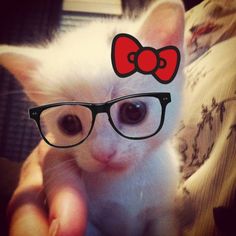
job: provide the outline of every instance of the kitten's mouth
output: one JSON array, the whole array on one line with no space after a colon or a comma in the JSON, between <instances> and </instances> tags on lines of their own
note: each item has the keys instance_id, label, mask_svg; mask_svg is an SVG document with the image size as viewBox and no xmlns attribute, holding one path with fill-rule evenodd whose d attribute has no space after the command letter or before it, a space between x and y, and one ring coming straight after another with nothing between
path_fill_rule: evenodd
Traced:
<instances>
[{"instance_id":1,"label":"kitten's mouth","mask_svg":"<svg viewBox=\"0 0 236 236\"><path fill-rule=\"evenodd\" d=\"M115 171L122 171L126 169L127 169L128 166L120 163L119 164L117 163L107 163L105 166L105 170L110 171L108 170Z\"/></svg>"},{"instance_id":2,"label":"kitten's mouth","mask_svg":"<svg viewBox=\"0 0 236 236\"><path fill-rule=\"evenodd\" d=\"M128 163L123 161L115 161L113 160L105 162L101 162L97 160L93 159L92 158L90 163L82 163L78 161L78 164L84 171L93 173L98 172L111 172L109 171L118 172L125 171L130 165L132 163Z\"/></svg>"},{"instance_id":3,"label":"kitten's mouth","mask_svg":"<svg viewBox=\"0 0 236 236\"><path fill-rule=\"evenodd\" d=\"M103 162L103 163L99 161L97 161L98 166L101 172L102 171L122 171L128 168L128 164L123 162L117 162L111 161Z\"/></svg>"}]
</instances>

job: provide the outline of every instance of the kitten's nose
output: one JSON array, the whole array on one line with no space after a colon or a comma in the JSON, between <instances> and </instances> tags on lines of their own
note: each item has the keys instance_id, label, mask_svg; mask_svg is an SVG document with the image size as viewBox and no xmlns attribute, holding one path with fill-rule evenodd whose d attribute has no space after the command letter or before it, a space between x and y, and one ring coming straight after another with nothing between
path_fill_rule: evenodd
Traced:
<instances>
[{"instance_id":1,"label":"kitten's nose","mask_svg":"<svg viewBox=\"0 0 236 236\"><path fill-rule=\"evenodd\" d=\"M97 152L92 154L94 159L100 162L105 164L106 163L110 162L114 156L115 156L116 152L115 150L101 151L98 150Z\"/></svg>"},{"instance_id":2,"label":"kitten's nose","mask_svg":"<svg viewBox=\"0 0 236 236\"><path fill-rule=\"evenodd\" d=\"M111 161L114 157L116 153L116 139L117 135L115 134L114 136L114 131L113 129L107 120L107 114L98 114L100 115L96 117L96 123L94 128L90 136L90 143L91 141L90 150L93 158L98 161L105 164Z\"/></svg>"}]
</instances>

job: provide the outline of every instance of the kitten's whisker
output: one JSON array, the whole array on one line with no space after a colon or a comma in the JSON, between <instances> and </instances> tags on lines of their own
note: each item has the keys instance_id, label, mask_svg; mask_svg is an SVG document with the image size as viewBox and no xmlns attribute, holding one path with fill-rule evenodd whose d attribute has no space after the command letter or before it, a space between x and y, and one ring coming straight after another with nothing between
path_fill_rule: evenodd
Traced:
<instances>
[{"instance_id":1,"label":"kitten's whisker","mask_svg":"<svg viewBox=\"0 0 236 236\"><path fill-rule=\"evenodd\" d=\"M10 90L12 91L7 91L3 93L0 94L0 96L9 95L14 94L12 95L16 94L20 94L25 95L25 94L24 90ZM49 93L42 91L33 91L27 90L27 94L36 94L49 95Z\"/></svg>"},{"instance_id":2,"label":"kitten's whisker","mask_svg":"<svg viewBox=\"0 0 236 236\"><path fill-rule=\"evenodd\" d=\"M51 94L49 92L39 91L28 91L27 89L27 94L31 94L42 95L48 96Z\"/></svg>"},{"instance_id":3,"label":"kitten's whisker","mask_svg":"<svg viewBox=\"0 0 236 236\"><path fill-rule=\"evenodd\" d=\"M51 187L50 189L46 187L48 186L52 186L51 182L52 183L55 183L55 179L53 178L47 178L44 183L45 188L47 188L47 195L49 195L52 190L52 189ZM68 170L70 170L71 167L69 166L65 166L63 170L60 170L60 175L64 175L63 176L64 181L67 177L69 178L71 176L68 176Z\"/></svg>"},{"instance_id":4,"label":"kitten's whisker","mask_svg":"<svg viewBox=\"0 0 236 236\"><path fill-rule=\"evenodd\" d=\"M71 162L75 162L75 160L73 159L69 159L65 161L63 161L61 162L52 167L49 168L43 173L46 174L51 171L62 167L64 165Z\"/></svg>"},{"instance_id":5,"label":"kitten's whisker","mask_svg":"<svg viewBox=\"0 0 236 236\"><path fill-rule=\"evenodd\" d=\"M20 91L16 90L18 91L9 91L1 93L0 96L4 96L18 94L24 94L24 92L19 90Z\"/></svg>"}]
</instances>

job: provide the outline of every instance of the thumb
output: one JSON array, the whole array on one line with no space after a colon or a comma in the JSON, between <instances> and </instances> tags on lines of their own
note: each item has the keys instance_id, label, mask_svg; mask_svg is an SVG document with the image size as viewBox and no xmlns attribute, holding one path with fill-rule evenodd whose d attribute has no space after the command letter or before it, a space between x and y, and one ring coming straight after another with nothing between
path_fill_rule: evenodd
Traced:
<instances>
[{"instance_id":1,"label":"thumb","mask_svg":"<svg viewBox=\"0 0 236 236\"><path fill-rule=\"evenodd\" d=\"M87 222L87 212L86 199L84 187L82 182L80 178L80 171L73 158L59 152L56 152L52 150L52 151L48 153L44 161L43 170L45 191L47 196L49 208L49 214L50 226L49 235L65 236L84 235L86 230Z\"/></svg>"}]
</instances>

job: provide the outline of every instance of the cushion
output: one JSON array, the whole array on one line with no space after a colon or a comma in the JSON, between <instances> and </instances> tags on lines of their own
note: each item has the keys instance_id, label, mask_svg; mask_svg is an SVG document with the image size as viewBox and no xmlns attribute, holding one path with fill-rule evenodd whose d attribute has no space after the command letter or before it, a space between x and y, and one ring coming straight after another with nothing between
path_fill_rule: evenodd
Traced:
<instances>
[{"instance_id":1,"label":"cushion","mask_svg":"<svg viewBox=\"0 0 236 236\"><path fill-rule=\"evenodd\" d=\"M182 161L181 169L183 176L183 184L179 194L184 200L188 199L185 204L182 210L183 212L191 208L193 219L188 225L183 225L184 235L230 235L236 232L236 227L234 222L236 218L236 148L235 146L236 136L236 39L235 35L236 29L236 14L235 1L203 1L201 4L189 11L186 15L187 33L186 41L188 52L188 60L185 69L186 81L184 91L184 100L182 110L183 111L181 124L173 140L181 157ZM197 47L195 51L190 50L196 46L194 40L191 41L189 35L193 35L196 29L200 24L204 29L200 32L206 32L196 36L197 43L203 47L201 50ZM183 214L187 219L190 214Z\"/></svg>"}]
</instances>

